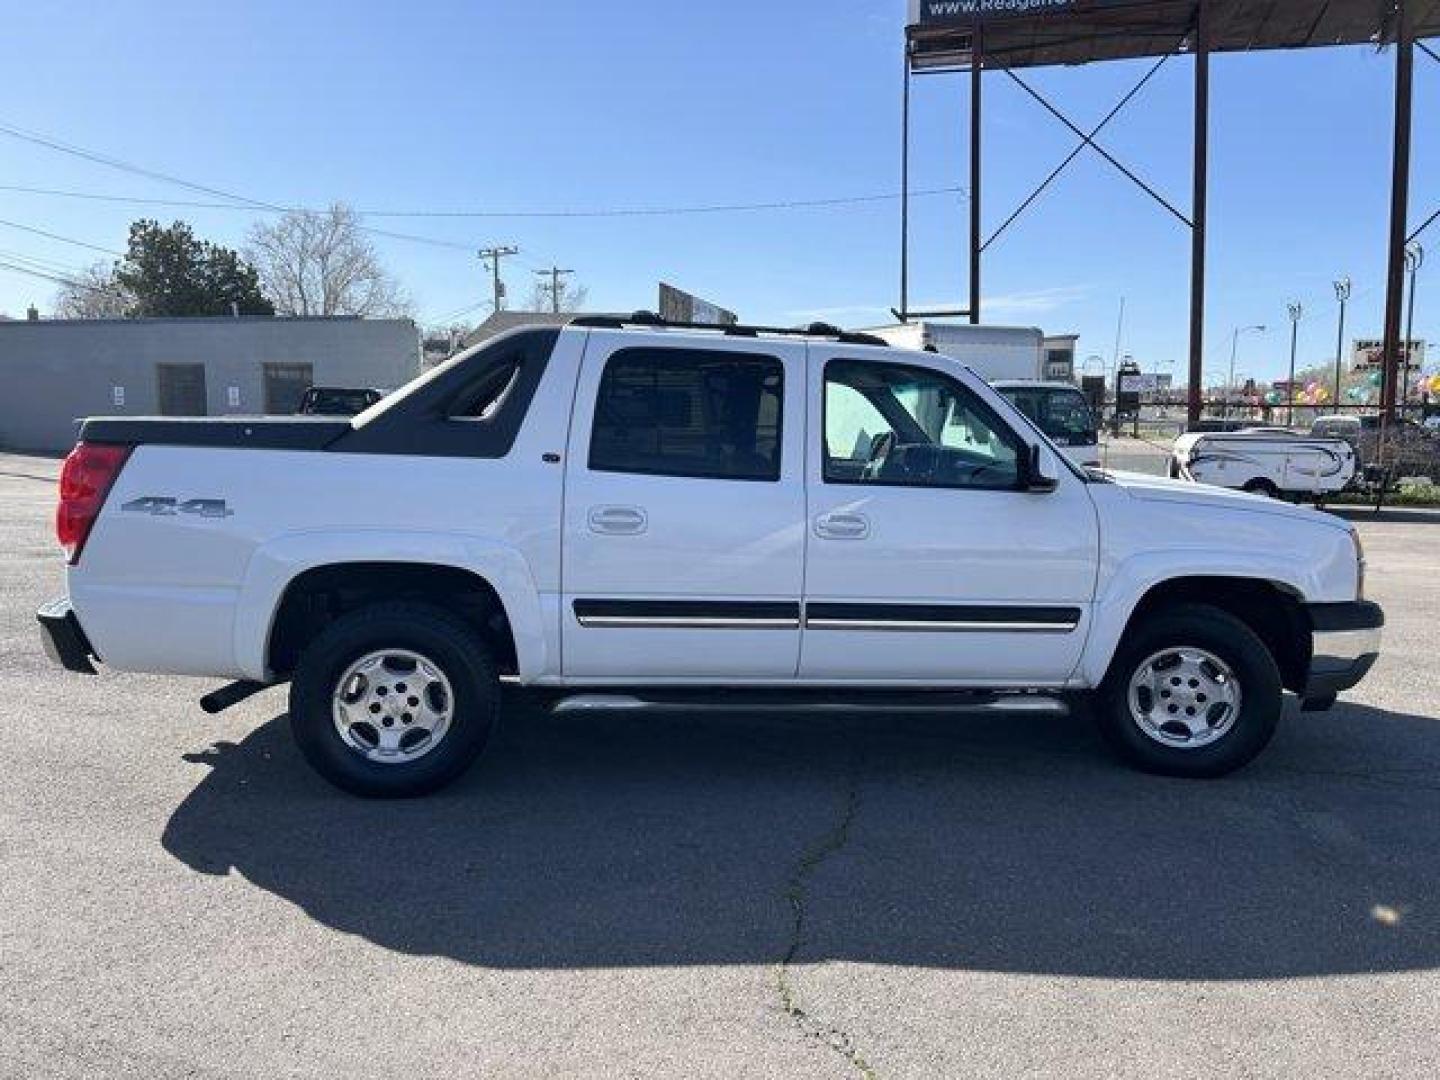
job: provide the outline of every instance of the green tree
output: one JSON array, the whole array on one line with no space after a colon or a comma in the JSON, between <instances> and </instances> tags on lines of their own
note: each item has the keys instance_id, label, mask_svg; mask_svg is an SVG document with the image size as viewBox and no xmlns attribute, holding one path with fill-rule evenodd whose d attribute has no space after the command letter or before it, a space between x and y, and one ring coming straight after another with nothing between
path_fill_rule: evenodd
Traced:
<instances>
[{"instance_id":1,"label":"green tree","mask_svg":"<svg viewBox=\"0 0 1440 1080\"><path fill-rule=\"evenodd\" d=\"M274 315L274 306L262 294L257 270L231 249L195 238L189 225L178 220L167 228L152 220L140 220L131 225L127 255L116 265L115 281L132 299L134 316L185 316Z\"/></svg>"}]
</instances>

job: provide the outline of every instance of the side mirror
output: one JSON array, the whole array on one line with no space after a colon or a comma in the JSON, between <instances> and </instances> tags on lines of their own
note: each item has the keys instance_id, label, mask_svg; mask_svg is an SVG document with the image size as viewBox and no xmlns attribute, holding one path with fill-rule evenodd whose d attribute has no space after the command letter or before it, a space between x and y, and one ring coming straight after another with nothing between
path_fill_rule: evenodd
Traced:
<instances>
[{"instance_id":1,"label":"side mirror","mask_svg":"<svg viewBox=\"0 0 1440 1080\"><path fill-rule=\"evenodd\" d=\"M1052 492L1058 487L1058 478L1045 474L1042 465L1042 452L1039 444L1029 444L1027 453L1022 459L1024 466L1022 476L1024 490L1035 492Z\"/></svg>"}]
</instances>

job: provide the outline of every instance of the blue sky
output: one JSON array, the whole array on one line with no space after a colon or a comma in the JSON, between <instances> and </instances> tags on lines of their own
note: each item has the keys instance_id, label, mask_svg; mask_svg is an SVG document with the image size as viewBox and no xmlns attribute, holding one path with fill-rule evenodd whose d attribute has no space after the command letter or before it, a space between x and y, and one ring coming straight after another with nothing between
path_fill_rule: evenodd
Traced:
<instances>
[{"instance_id":1,"label":"blue sky","mask_svg":"<svg viewBox=\"0 0 1440 1080\"><path fill-rule=\"evenodd\" d=\"M138 165L270 203L320 205L338 199L368 210L544 211L719 204L876 195L899 190L899 79L904 0L701 4L628 0L625 4L460 2L360 3L40 3L8 9L0 49L6 87L0 122ZM1289 347L1285 300L1302 298L1301 364L1334 356L1336 274L1354 278L1351 330L1368 337L1381 329L1393 56L1358 48L1216 58L1213 93L1209 372L1223 371L1234 325L1268 323L1270 332L1242 339L1240 370L1262 378L1282 373ZM898 203L886 200L834 208L656 217L368 219L376 227L424 235L455 246L376 240L425 323L484 300L487 280L472 250L487 243L516 243L523 253L505 265L513 299L528 298L534 270L554 262L575 269L597 310L654 306L656 281L665 278L763 323L822 317L854 326L877 322L897 299ZM1086 152L986 256L986 320L1081 334L1081 354L1113 352L1119 297L1127 298L1123 350L1157 370L1183 370L1187 339L1188 233L1095 155ZM1071 135L1002 75L987 76L986 222L993 227L1071 147ZM1106 146L1188 210L1191 63L1173 59L1102 136ZM0 218L115 249L135 216L184 217L205 237L240 245L255 212L130 205L0 191ZM204 200L204 196L0 135L0 183L157 199ZM913 209L912 300L956 305L964 296L964 195L920 196ZM964 81L935 75L916 82L913 189L965 184ZM1086 126L1101 117L1149 65L1140 63L1033 72L1032 81ZM1416 223L1440 203L1440 66L1419 54L1413 209ZM19 253L55 268L85 265L99 254L0 225L0 259ZM1419 294L1416 336L1440 336L1440 226L1433 227ZM18 317L30 301L47 308L55 286L0 268L0 310Z\"/></svg>"}]
</instances>

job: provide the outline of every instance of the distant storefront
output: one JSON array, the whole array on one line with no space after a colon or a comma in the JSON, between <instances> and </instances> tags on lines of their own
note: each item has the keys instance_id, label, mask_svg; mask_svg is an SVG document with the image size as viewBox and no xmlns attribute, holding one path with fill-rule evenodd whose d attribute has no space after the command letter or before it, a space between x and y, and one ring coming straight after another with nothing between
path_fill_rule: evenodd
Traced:
<instances>
[{"instance_id":1,"label":"distant storefront","mask_svg":"<svg viewBox=\"0 0 1440 1080\"><path fill-rule=\"evenodd\" d=\"M168 415L287 414L293 412L306 388L316 385L393 389L412 378L419 368L419 337L414 323L404 319L310 318L195 318L189 319L51 320L0 322L0 448L59 452L74 442L77 418L95 415Z\"/></svg>"}]
</instances>

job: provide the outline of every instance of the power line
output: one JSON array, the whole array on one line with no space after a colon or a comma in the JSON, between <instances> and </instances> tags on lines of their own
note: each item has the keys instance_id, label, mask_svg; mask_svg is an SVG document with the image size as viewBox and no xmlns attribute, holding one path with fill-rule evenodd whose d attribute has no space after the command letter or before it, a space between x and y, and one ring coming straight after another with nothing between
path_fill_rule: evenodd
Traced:
<instances>
[{"instance_id":1,"label":"power line","mask_svg":"<svg viewBox=\"0 0 1440 1080\"><path fill-rule=\"evenodd\" d=\"M22 141L37 145L150 179L169 183L201 193L268 209L280 209L272 205L150 169L117 159L77 146L21 129L0 120L0 132Z\"/></svg>"},{"instance_id":2,"label":"power line","mask_svg":"<svg viewBox=\"0 0 1440 1080\"><path fill-rule=\"evenodd\" d=\"M699 215L780 210L830 208L900 200L900 191L873 194L824 198L669 206L490 210L453 209L439 210L409 209L395 210L362 208L355 211L360 215L377 218L484 219L572 219ZM294 212L308 209L300 206L276 207L260 204L238 205L232 202L216 202L164 199L19 185L0 185L0 191L128 204L197 209L246 210L262 209L272 212ZM910 191L911 198L957 195L966 196L966 188L955 185ZM414 238L436 242L435 238Z\"/></svg>"},{"instance_id":3,"label":"power line","mask_svg":"<svg viewBox=\"0 0 1440 1080\"><path fill-rule=\"evenodd\" d=\"M434 322L442 324L447 323L454 319L478 310L486 305L487 301L482 301L478 303L471 304L446 314L439 316Z\"/></svg>"},{"instance_id":4,"label":"power line","mask_svg":"<svg viewBox=\"0 0 1440 1080\"><path fill-rule=\"evenodd\" d=\"M94 285L40 270L33 269L0 259L0 269L6 269L66 286L109 295L113 290Z\"/></svg>"},{"instance_id":5,"label":"power line","mask_svg":"<svg viewBox=\"0 0 1440 1080\"><path fill-rule=\"evenodd\" d=\"M898 191L875 194L814 199L799 199L741 203L728 203L670 206L596 208L552 210L407 210L403 211L365 210L357 211L368 216L382 217L453 218L546 218L552 219L697 215L755 211L824 208L899 200L902 196ZM965 189L960 185L911 191L911 197L965 194Z\"/></svg>"},{"instance_id":6,"label":"power line","mask_svg":"<svg viewBox=\"0 0 1440 1080\"><path fill-rule=\"evenodd\" d=\"M208 202L101 193L20 185L0 185L0 191L13 193L28 194L137 205L150 205L177 208L243 209L249 209L229 202Z\"/></svg>"},{"instance_id":7,"label":"power line","mask_svg":"<svg viewBox=\"0 0 1440 1080\"><path fill-rule=\"evenodd\" d=\"M285 213L295 209L237 194L147 168L15 127L0 120L0 133L14 138L109 167L231 201L215 208L261 210L278 213ZM466 251L471 250L471 245L429 237L390 231L367 226L359 226L364 231L379 236Z\"/></svg>"},{"instance_id":8,"label":"power line","mask_svg":"<svg viewBox=\"0 0 1440 1080\"><path fill-rule=\"evenodd\" d=\"M25 253L12 250L0 249L0 257L14 261L32 265L40 269L63 274L75 276L82 275L84 271L73 266L57 260L34 256Z\"/></svg>"},{"instance_id":9,"label":"power line","mask_svg":"<svg viewBox=\"0 0 1440 1080\"><path fill-rule=\"evenodd\" d=\"M0 218L0 225L98 252L118 257L123 257L125 253L60 235L52 232Z\"/></svg>"}]
</instances>

